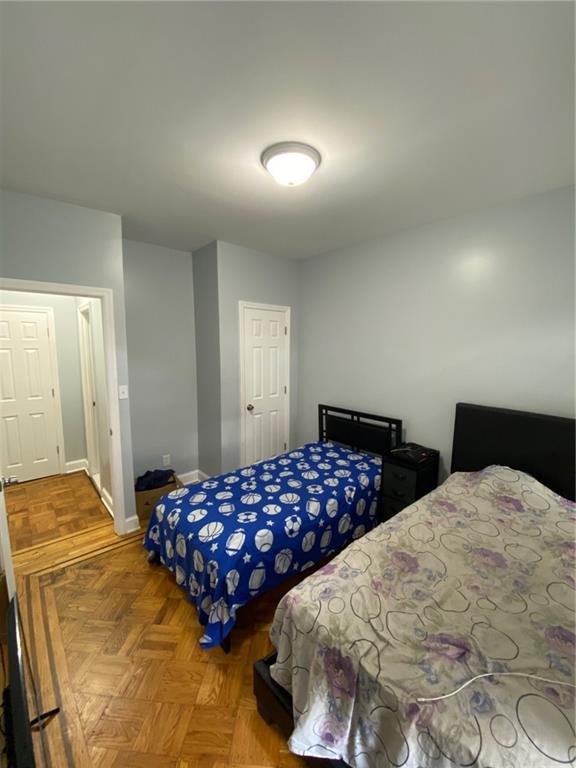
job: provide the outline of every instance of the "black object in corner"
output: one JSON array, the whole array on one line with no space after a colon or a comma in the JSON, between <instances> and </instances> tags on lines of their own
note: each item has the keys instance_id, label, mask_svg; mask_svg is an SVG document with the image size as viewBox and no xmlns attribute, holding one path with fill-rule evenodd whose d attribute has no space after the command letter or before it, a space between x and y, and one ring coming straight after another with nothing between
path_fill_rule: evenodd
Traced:
<instances>
[{"instance_id":1,"label":"black object in corner","mask_svg":"<svg viewBox=\"0 0 576 768\"><path fill-rule=\"evenodd\" d=\"M253 668L253 688L257 704L257 711L268 725L276 725L287 740L291 736L294 727L292 696L273 680L270 673L270 668L276 661L277 655L274 651L266 657L256 662ZM344 762L336 759L326 759L314 758L312 762L320 768L348 768Z\"/></svg>"},{"instance_id":2,"label":"black object in corner","mask_svg":"<svg viewBox=\"0 0 576 768\"><path fill-rule=\"evenodd\" d=\"M25 680L25 663L23 653L23 640L17 598L13 597L9 604L7 615L8 647L8 684L3 693L2 701L4 712L7 760L9 768L34 768L35 762L29 713L27 691Z\"/></svg>"},{"instance_id":3,"label":"black object in corner","mask_svg":"<svg viewBox=\"0 0 576 768\"><path fill-rule=\"evenodd\" d=\"M153 470L149 470L135 480L135 491L139 492L153 490L164 486L172 481L175 473L173 469L157 469Z\"/></svg>"},{"instance_id":4,"label":"black object in corner","mask_svg":"<svg viewBox=\"0 0 576 768\"><path fill-rule=\"evenodd\" d=\"M436 488L438 484L439 454L437 450L411 443L407 443L386 453L383 458L382 488L383 500L383 519L386 520Z\"/></svg>"}]
</instances>

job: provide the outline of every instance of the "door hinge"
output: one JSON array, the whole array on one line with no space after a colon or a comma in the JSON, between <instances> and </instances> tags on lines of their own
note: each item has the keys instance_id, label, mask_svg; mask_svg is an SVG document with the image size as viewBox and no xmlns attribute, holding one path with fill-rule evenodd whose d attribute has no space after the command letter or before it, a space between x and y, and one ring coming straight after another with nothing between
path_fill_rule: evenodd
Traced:
<instances>
[{"instance_id":1,"label":"door hinge","mask_svg":"<svg viewBox=\"0 0 576 768\"><path fill-rule=\"evenodd\" d=\"M288 331L287 325L286 327L285 325L284 330L285 335L287 335Z\"/></svg>"},{"instance_id":2,"label":"door hinge","mask_svg":"<svg viewBox=\"0 0 576 768\"><path fill-rule=\"evenodd\" d=\"M58 444L56 447L57 454L59 455L60 453L60 448Z\"/></svg>"},{"instance_id":3,"label":"door hinge","mask_svg":"<svg viewBox=\"0 0 576 768\"><path fill-rule=\"evenodd\" d=\"M284 394L287 394L287 386L284 386Z\"/></svg>"},{"instance_id":4,"label":"door hinge","mask_svg":"<svg viewBox=\"0 0 576 768\"><path fill-rule=\"evenodd\" d=\"M51 329L47 328L47 335L49 339L50 336L50 330Z\"/></svg>"},{"instance_id":5,"label":"door hinge","mask_svg":"<svg viewBox=\"0 0 576 768\"><path fill-rule=\"evenodd\" d=\"M287 450L287 444L288 443L284 442L284 450Z\"/></svg>"},{"instance_id":6,"label":"door hinge","mask_svg":"<svg viewBox=\"0 0 576 768\"><path fill-rule=\"evenodd\" d=\"M55 396L55 389L53 388L51 389L52 395L53 399Z\"/></svg>"}]
</instances>

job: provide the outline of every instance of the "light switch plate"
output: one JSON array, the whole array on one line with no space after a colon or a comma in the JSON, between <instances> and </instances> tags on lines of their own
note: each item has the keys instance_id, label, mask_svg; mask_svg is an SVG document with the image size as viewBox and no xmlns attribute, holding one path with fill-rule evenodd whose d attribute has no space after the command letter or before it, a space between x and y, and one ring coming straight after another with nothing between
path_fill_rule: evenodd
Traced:
<instances>
[{"instance_id":1,"label":"light switch plate","mask_svg":"<svg viewBox=\"0 0 576 768\"><path fill-rule=\"evenodd\" d=\"M118 395L119 399L123 400L124 399L128 399L128 385L119 385L118 390Z\"/></svg>"}]
</instances>

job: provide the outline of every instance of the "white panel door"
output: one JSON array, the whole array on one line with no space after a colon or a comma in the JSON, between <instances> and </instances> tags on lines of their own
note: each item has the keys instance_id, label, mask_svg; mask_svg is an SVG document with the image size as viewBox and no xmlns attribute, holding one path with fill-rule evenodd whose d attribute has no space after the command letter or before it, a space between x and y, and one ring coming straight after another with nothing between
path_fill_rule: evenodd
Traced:
<instances>
[{"instance_id":1,"label":"white panel door","mask_svg":"<svg viewBox=\"0 0 576 768\"><path fill-rule=\"evenodd\" d=\"M276 455L287 449L288 437L288 405L289 311L285 308L261 308L256 305L241 305L243 337L241 347L241 364L243 368L243 389L241 406L243 410L243 463L250 464Z\"/></svg>"},{"instance_id":2,"label":"white panel door","mask_svg":"<svg viewBox=\"0 0 576 768\"><path fill-rule=\"evenodd\" d=\"M3 476L15 476L20 482L59 473L60 468L58 450L56 401L54 396L47 314L41 311L10 310L5 308L0 310L0 467Z\"/></svg>"}]
</instances>

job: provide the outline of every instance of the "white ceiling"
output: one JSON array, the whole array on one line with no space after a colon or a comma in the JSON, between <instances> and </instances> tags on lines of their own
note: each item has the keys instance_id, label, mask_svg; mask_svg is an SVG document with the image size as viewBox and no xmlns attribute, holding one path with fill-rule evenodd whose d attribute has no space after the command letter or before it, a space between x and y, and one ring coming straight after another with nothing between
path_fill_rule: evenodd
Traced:
<instances>
[{"instance_id":1,"label":"white ceiling","mask_svg":"<svg viewBox=\"0 0 576 768\"><path fill-rule=\"evenodd\" d=\"M568 2L440 3L80 3L2 3L3 135L3 186L122 214L126 237L190 251L217 237L274 254L305 256L573 182L574 44L573 4ZM263 147L281 140L300 140L316 146L324 157L320 169L308 184L297 188L279 187L258 164Z\"/></svg>"}]
</instances>

